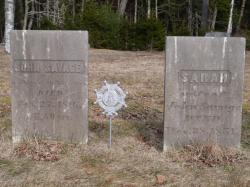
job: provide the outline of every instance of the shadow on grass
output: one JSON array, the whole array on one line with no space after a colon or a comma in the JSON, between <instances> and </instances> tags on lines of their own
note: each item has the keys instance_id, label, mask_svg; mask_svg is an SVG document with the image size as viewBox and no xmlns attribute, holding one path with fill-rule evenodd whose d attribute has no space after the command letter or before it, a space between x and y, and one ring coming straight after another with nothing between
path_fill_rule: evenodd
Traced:
<instances>
[{"instance_id":1,"label":"shadow on grass","mask_svg":"<svg viewBox=\"0 0 250 187\"><path fill-rule=\"evenodd\" d=\"M157 150L162 151L163 147L163 128L164 130L163 121L163 113L158 110L150 108L151 107L146 107L139 103L133 102L129 103L127 108L123 108L119 113L119 116L115 117L113 124L112 130L113 132L113 136L119 138L123 136L131 136L136 137L139 141L143 142L148 145L156 148ZM94 133L95 137L99 139L103 139L103 138L107 139L109 135L109 125L108 118L102 117L102 121L93 118L89 122L89 128L90 132ZM94 106L90 109L94 111ZM116 125L115 123L119 123L121 125Z\"/></svg>"},{"instance_id":2,"label":"shadow on grass","mask_svg":"<svg viewBox=\"0 0 250 187\"><path fill-rule=\"evenodd\" d=\"M138 103L135 103L127 106L130 106L124 110L121 111L121 119L126 120L133 125L133 127L136 131L135 133L138 140L143 142L150 146L154 146L157 150L162 151L163 147L163 132L164 128L163 117L163 113L158 110L143 106Z\"/></svg>"},{"instance_id":3,"label":"shadow on grass","mask_svg":"<svg viewBox=\"0 0 250 187\"><path fill-rule=\"evenodd\" d=\"M144 118L133 119L133 122L135 125L139 134L139 139L151 146L154 146L157 150L162 151L163 149L163 143L164 123L164 114L156 110L155 110L148 108L148 109L144 111ZM243 110L242 117L242 132L241 141L242 147L247 149L250 150L250 110L247 111Z\"/></svg>"},{"instance_id":4,"label":"shadow on grass","mask_svg":"<svg viewBox=\"0 0 250 187\"><path fill-rule=\"evenodd\" d=\"M163 121L159 121L157 118L158 121L154 120L149 120L144 122L146 123L137 123L135 127L137 128L138 134L137 138L141 141L147 144L147 145L155 147L158 151L162 151L163 149L163 131L164 127L163 125Z\"/></svg>"},{"instance_id":5,"label":"shadow on grass","mask_svg":"<svg viewBox=\"0 0 250 187\"><path fill-rule=\"evenodd\" d=\"M149 107L147 106L143 106L141 103L133 101L133 102L128 103L128 108L123 109L119 112L119 116L115 119L123 120L122 125L118 126L114 125L112 130L114 131L113 136L121 137L122 136L131 136L135 137L140 141L146 143L147 145L155 147L159 151L163 151L163 141L164 123L163 119L164 117L163 112ZM241 140L242 147L250 150L250 106L243 105L242 135ZM89 130L95 134L98 139L108 138L109 134L108 118L102 117L104 121L97 121L93 119L90 122Z\"/></svg>"}]
</instances>

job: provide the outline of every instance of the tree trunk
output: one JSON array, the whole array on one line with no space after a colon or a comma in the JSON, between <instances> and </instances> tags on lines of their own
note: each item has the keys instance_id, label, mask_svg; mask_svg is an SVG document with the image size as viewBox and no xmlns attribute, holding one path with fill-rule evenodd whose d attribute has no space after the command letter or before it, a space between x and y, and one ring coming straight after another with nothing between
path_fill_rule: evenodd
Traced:
<instances>
[{"instance_id":1,"label":"tree trunk","mask_svg":"<svg viewBox=\"0 0 250 187\"><path fill-rule=\"evenodd\" d=\"M74 22L76 12L75 1L76 0L72 0L72 12L73 20Z\"/></svg>"},{"instance_id":2,"label":"tree trunk","mask_svg":"<svg viewBox=\"0 0 250 187\"><path fill-rule=\"evenodd\" d=\"M211 26L211 31L214 31L215 30L215 26L217 17L217 10L218 12L217 7L215 4L214 13L213 11L213 16Z\"/></svg>"},{"instance_id":3,"label":"tree trunk","mask_svg":"<svg viewBox=\"0 0 250 187\"><path fill-rule=\"evenodd\" d=\"M63 23L60 9L60 3L58 0L57 7L57 25L59 25Z\"/></svg>"},{"instance_id":4,"label":"tree trunk","mask_svg":"<svg viewBox=\"0 0 250 187\"><path fill-rule=\"evenodd\" d=\"M241 21L244 14L245 7L246 1L247 0L243 0L242 2L240 14L237 26L236 31L238 33L240 31Z\"/></svg>"},{"instance_id":5,"label":"tree trunk","mask_svg":"<svg viewBox=\"0 0 250 187\"><path fill-rule=\"evenodd\" d=\"M155 18L158 19L158 0L155 0Z\"/></svg>"},{"instance_id":6,"label":"tree trunk","mask_svg":"<svg viewBox=\"0 0 250 187\"><path fill-rule=\"evenodd\" d=\"M209 0L203 0L202 9L202 13L201 26L203 30L206 30L207 28L207 24L208 12Z\"/></svg>"},{"instance_id":7,"label":"tree trunk","mask_svg":"<svg viewBox=\"0 0 250 187\"><path fill-rule=\"evenodd\" d=\"M83 14L84 8L85 0L82 0L81 7L81 11Z\"/></svg>"},{"instance_id":8,"label":"tree trunk","mask_svg":"<svg viewBox=\"0 0 250 187\"><path fill-rule=\"evenodd\" d=\"M119 10L119 14L123 16L125 12L127 4L127 1L129 0L121 0L120 3Z\"/></svg>"},{"instance_id":9,"label":"tree trunk","mask_svg":"<svg viewBox=\"0 0 250 187\"><path fill-rule=\"evenodd\" d=\"M50 14L50 0L47 0L46 5L46 15L48 20L49 20Z\"/></svg>"},{"instance_id":10,"label":"tree trunk","mask_svg":"<svg viewBox=\"0 0 250 187\"><path fill-rule=\"evenodd\" d=\"M57 0L54 0L53 5L54 3L53 10L53 24L56 24L56 18L57 8L56 3L57 5Z\"/></svg>"},{"instance_id":11,"label":"tree trunk","mask_svg":"<svg viewBox=\"0 0 250 187\"><path fill-rule=\"evenodd\" d=\"M138 1L136 0L135 1L135 5L134 18L134 23L137 23L137 5Z\"/></svg>"},{"instance_id":12,"label":"tree trunk","mask_svg":"<svg viewBox=\"0 0 250 187\"><path fill-rule=\"evenodd\" d=\"M147 18L149 19L150 18L151 10L151 0L147 0L147 7L148 5L147 10Z\"/></svg>"},{"instance_id":13,"label":"tree trunk","mask_svg":"<svg viewBox=\"0 0 250 187\"><path fill-rule=\"evenodd\" d=\"M196 22L195 20L195 26L196 36L200 35L199 34L199 21L198 14L199 13L195 12L195 18Z\"/></svg>"},{"instance_id":14,"label":"tree trunk","mask_svg":"<svg viewBox=\"0 0 250 187\"><path fill-rule=\"evenodd\" d=\"M192 10L192 0L189 0L188 3L188 28L191 35L193 35L193 26L191 25L193 25Z\"/></svg>"},{"instance_id":15,"label":"tree trunk","mask_svg":"<svg viewBox=\"0 0 250 187\"><path fill-rule=\"evenodd\" d=\"M5 36L4 34L5 38L5 51L8 53L10 53L10 31L14 29L14 8L15 4L14 0L5 0Z\"/></svg>"},{"instance_id":16,"label":"tree trunk","mask_svg":"<svg viewBox=\"0 0 250 187\"><path fill-rule=\"evenodd\" d=\"M40 16L41 18L40 13L40 5L39 0L38 1L37 5L36 3L36 8L34 8L38 11L36 24L37 28L40 28L40 19L41 21Z\"/></svg>"},{"instance_id":17,"label":"tree trunk","mask_svg":"<svg viewBox=\"0 0 250 187\"><path fill-rule=\"evenodd\" d=\"M28 29L29 30L32 28L34 16L35 10L34 4L34 0L32 0L31 3L32 3L31 8L31 15L29 20Z\"/></svg>"},{"instance_id":18,"label":"tree trunk","mask_svg":"<svg viewBox=\"0 0 250 187\"><path fill-rule=\"evenodd\" d=\"M25 8L24 19L23 24L24 22L23 26L23 30L26 30L27 29L28 17L28 7L29 9L28 2L29 4L28 0L25 0Z\"/></svg>"},{"instance_id":19,"label":"tree trunk","mask_svg":"<svg viewBox=\"0 0 250 187\"><path fill-rule=\"evenodd\" d=\"M234 4L234 0L231 0L231 5L229 19L227 31L228 35L231 36L232 30L232 22L233 14Z\"/></svg>"},{"instance_id":20,"label":"tree trunk","mask_svg":"<svg viewBox=\"0 0 250 187\"><path fill-rule=\"evenodd\" d=\"M23 1L21 0L15 2L18 3L18 8L20 12L20 15L24 15L24 10ZM19 20L21 27L23 27L23 19L21 19ZM17 7L17 4L16 5Z\"/></svg>"}]
</instances>

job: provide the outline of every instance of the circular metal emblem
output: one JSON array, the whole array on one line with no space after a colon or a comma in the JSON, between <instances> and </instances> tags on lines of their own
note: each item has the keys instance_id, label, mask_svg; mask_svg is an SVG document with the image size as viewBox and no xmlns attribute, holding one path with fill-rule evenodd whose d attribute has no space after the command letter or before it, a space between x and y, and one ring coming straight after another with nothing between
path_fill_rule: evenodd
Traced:
<instances>
[{"instance_id":1,"label":"circular metal emblem","mask_svg":"<svg viewBox=\"0 0 250 187\"><path fill-rule=\"evenodd\" d=\"M108 115L109 116L117 115L117 111L123 107L124 105L125 107L127 106L125 103L125 98L127 93L123 93L125 92L117 85L119 85L119 81L117 84L109 84L105 81L103 82L105 83L100 90L95 90L97 99L95 103L98 103L100 107L104 109L104 111L103 113Z\"/></svg>"}]
</instances>

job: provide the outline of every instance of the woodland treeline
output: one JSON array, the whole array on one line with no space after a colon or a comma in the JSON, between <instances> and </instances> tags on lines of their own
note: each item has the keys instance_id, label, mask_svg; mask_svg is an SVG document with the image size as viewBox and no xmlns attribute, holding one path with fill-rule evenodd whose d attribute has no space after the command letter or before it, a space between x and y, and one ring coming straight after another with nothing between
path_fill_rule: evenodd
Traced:
<instances>
[{"instance_id":1,"label":"woodland treeline","mask_svg":"<svg viewBox=\"0 0 250 187\"><path fill-rule=\"evenodd\" d=\"M234 36L243 36L247 38L247 46L250 47L250 0L0 0L0 42L4 42L4 34L8 24L8 19L6 25L6 19L10 14L14 14L14 23L9 23L14 25L14 29L51 30L89 30L90 42L91 47L130 50L164 49L165 36L175 35L176 36L203 36L207 32L217 31L226 32ZM10 3L14 3L11 8Z\"/></svg>"}]
</instances>

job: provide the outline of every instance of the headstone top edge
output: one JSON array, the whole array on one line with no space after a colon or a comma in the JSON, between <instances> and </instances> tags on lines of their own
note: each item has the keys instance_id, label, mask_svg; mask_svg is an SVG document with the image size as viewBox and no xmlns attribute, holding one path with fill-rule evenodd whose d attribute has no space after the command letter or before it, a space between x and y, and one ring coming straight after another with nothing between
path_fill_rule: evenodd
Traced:
<instances>
[{"instance_id":1,"label":"headstone top edge","mask_svg":"<svg viewBox=\"0 0 250 187\"><path fill-rule=\"evenodd\" d=\"M12 58L12 60L17 61L34 61L32 62L37 61L52 61L59 62L57 61L65 62L69 61L74 62L72 61L77 62L83 62L86 60L82 59L68 59L56 58L58 59L52 58L43 58L39 59L35 58Z\"/></svg>"},{"instance_id":2,"label":"headstone top edge","mask_svg":"<svg viewBox=\"0 0 250 187\"><path fill-rule=\"evenodd\" d=\"M166 36L165 42L166 40L166 46L168 46L168 42L178 41L182 40L180 41L188 41L192 42L191 41L195 42L197 41L201 42L204 41L215 40L219 42L222 41L224 41L239 42L244 46L246 45L246 38L244 37L206 37L208 36L200 37L183 36Z\"/></svg>"},{"instance_id":3,"label":"headstone top edge","mask_svg":"<svg viewBox=\"0 0 250 187\"><path fill-rule=\"evenodd\" d=\"M72 30L11 30L10 33L13 37L22 35L31 35L36 34L40 33L38 34L54 35L67 34L80 35L84 37L84 38L88 38L88 31L78 30L80 31Z\"/></svg>"},{"instance_id":4,"label":"headstone top edge","mask_svg":"<svg viewBox=\"0 0 250 187\"><path fill-rule=\"evenodd\" d=\"M13 30L10 34L11 42L11 46L12 60L22 59L27 60L54 60L77 61L75 60L82 61L87 61L88 55L86 51L89 47L88 40L88 31L48 31L34 30L30 31L26 30ZM39 46L34 44L39 43ZM76 43L79 43L77 47Z\"/></svg>"},{"instance_id":5,"label":"headstone top edge","mask_svg":"<svg viewBox=\"0 0 250 187\"><path fill-rule=\"evenodd\" d=\"M167 38L172 39L176 38L181 39L215 39L215 38L219 40L226 38L229 39L234 39L232 40L236 39L245 40L247 39L244 37L220 37L204 36L195 37L197 36L193 37L194 36L166 36L166 39L169 39Z\"/></svg>"},{"instance_id":6,"label":"headstone top edge","mask_svg":"<svg viewBox=\"0 0 250 187\"><path fill-rule=\"evenodd\" d=\"M59 33L63 32L68 33L72 32L77 33L88 33L88 31L84 30L12 30L9 32L13 33L17 32L17 33L21 32L19 33L27 32L31 32L29 33L33 32L37 32L50 33L54 33L58 32L56 33L60 32Z\"/></svg>"}]
</instances>

